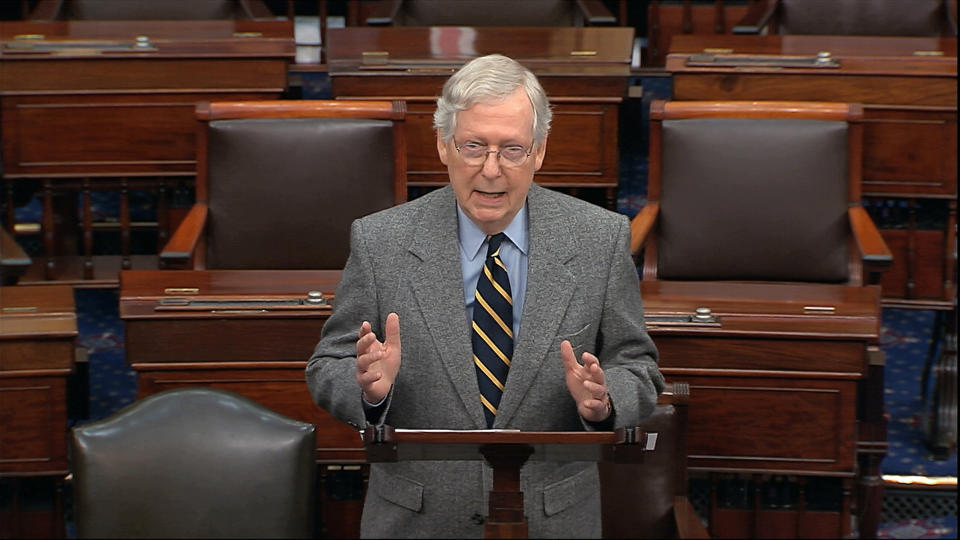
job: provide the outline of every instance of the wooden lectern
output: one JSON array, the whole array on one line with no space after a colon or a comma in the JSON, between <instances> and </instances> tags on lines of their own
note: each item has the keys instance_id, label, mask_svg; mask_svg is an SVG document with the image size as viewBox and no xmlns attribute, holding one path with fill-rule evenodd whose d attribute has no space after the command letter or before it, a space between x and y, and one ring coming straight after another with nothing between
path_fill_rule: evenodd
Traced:
<instances>
[{"instance_id":1,"label":"wooden lectern","mask_svg":"<svg viewBox=\"0 0 960 540\"><path fill-rule=\"evenodd\" d=\"M620 428L615 431L591 432L530 432L510 430L410 430L381 425L368 427L363 435L367 458L371 462L392 462L410 460L473 460L484 459L494 469L493 485L489 495L489 517L485 524L485 538L527 538L528 530L523 511L523 495L520 485L520 469L529 460L554 461L589 461L623 463L640 462L644 452L655 449L657 435L634 428Z\"/></svg>"}]
</instances>

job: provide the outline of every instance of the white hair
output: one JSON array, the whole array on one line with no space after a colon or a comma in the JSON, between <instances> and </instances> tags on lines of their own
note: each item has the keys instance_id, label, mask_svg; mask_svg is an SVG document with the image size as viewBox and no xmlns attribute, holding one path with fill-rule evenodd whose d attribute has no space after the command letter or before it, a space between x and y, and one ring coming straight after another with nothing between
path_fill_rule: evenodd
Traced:
<instances>
[{"instance_id":1,"label":"white hair","mask_svg":"<svg viewBox=\"0 0 960 540\"><path fill-rule=\"evenodd\" d=\"M450 142L456 127L456 112L468 109L479 102L494 102L507 97L522 86L533 107L533 142L535 146L546 140L552 119L552 113L548 99L536 76L528 69L512 59L499 54L492 54L473 59L462 67L447 80L443 87L442 94L437 100L437 107L434 113L434 127L445 142Z\"/></svg>"}]
</instances>

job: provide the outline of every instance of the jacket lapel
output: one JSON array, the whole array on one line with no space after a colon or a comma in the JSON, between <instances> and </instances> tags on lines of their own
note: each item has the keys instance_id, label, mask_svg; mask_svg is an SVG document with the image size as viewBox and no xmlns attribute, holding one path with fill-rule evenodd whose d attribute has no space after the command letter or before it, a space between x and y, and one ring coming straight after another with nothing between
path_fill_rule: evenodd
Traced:
<instances>
[{"instance_id":1,"label":"jacket lapel","mask_svg":"<svg viewBox=\"0 0 960 540\"><path fill-rule=\"evenodd\" d=\"M438 204L425 206L409 251L419 260L419 265L410 276L411 286L415 297L446 371L466 409L469 413L477 430L486 426L481 408L477 381L472 359L472 349L465 313L462 273L460 265L455 199L451 188L445 187L436 194L442 201ZM428 344L418 344L427 350L431 350Z\"/></svg>"},{"instance_id":2,"label":"jacket lapel","mask_svg":"<svg viewBox=\"0 0 960 540\"><path fill-rule=\"evenodd\" d=\"M573 296L575 275L565 266L576 254L578 247L567 229L570 225L544 188L532 184L528 196L529 244L527 287L519 336L515 344L513 357L494 427L499 428L505 427L517 410L523 398L535 379L544 361L560 361L559 350L550 350L562 319Z\"/></svg>"}]
</instances>

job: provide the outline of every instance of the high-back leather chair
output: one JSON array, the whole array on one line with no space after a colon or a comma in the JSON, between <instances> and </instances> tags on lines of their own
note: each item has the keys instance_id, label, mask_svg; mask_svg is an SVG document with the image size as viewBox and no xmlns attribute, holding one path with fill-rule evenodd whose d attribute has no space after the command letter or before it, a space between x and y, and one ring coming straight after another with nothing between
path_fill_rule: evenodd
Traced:
<instances>
[{"instance_id":1,"label":"high-back leather chair","mask_svg":"<svg viewBox=\"0 0 960 540\"><path fill-rule=\"evenodd\" d=\"M859 104L799 102L666 102L659 100L651 104L648 204L632 219L632 250L638 257L642 252L642 280L752 281L855 284L875 283L893 257L861 202L862 152L862 108Z\"/></svg>"},{"instance_id":2,"label":"high-back leather chair","mask_svg":"<svg viewBox=\"0 0 960 540\"><path fill-rule=\"evenodd\" d=\"M137 537L175 538L310 537L313 525L315 468L315 426L292 420L238 394L211 388L178 388L143 398L107 419L72 428L72 466L77 533L80 538Z\"/></svg>"},{"instance_id":3,"label":"high-back leather chair","mask_svg":"<svg viewBox=\"0 0 960 540\"><path fill-rule=\"evenodd\" d=\"M345 265L349 250L349 233L352 220L406 200L405 103L397 101L288 100L282 101L198 103L196 202L160 253L164 268L225 269L340 269Z\"/></svg>"},{"instance_id":4,"label":"high-back leather chair","mask_svg":"<svg viewBox=\"0 0 960 540\"><path fill-rule=\"evenodd\" d=\"M889 36L953 37L957 35L956 0L760 0L753 3L746 16L734 26L733 33L754 34L758 33L779 34Z\"/></svg>"},{"instance_id":5,"label":"high-back leather chair","mask_svg":"<svg viewBox=\"0 0 960 540\"><path fill-rule=\"evenodd\" d=\"M708 538L707 531L688 499L687 452L687 410L689 399L689 386L683 382L672 382L663 392L653 413L638 427L644 432L658 434L654 451L644 453L642 463L620 464L604 462L599 463L602 491L603 538Z\"/></svg>"},{"instance_id":6,"label":"high-back leather chair","mask_svg":"<svg viewBox=\"0 0 960 540\"><path fill-rule=\"evenodd\" d=\"M274 18L272 13L262 0L38 0L28 16L29 20L196 20Z\"/></svg>"},{"instance_id":7,"label":"high-back leather chair","mask_svg":"<svg viewBox=\"0 0 960 540\"><path fill-rule=\"evenodd\" d=\"M352 24L403 26L556 26L615 25L617 19L600 0L476 0L462 1L436 0L377 0L366 2L351 0L350 9L353 14L350 18L359 19Z\"/></svg>"}]
</instances>

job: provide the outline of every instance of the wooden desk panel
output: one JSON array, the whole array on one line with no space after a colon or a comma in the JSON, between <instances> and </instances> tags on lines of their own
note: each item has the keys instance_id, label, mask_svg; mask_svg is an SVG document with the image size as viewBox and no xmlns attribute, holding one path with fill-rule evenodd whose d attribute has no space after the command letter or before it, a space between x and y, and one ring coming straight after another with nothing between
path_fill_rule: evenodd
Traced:
<instances>
[{"instance_id":1,"label":"wooden desk panel","mask_svg":"<svg viewBox=\"0 0 960 540\"><path fill-rule=\"evenodd\" d=\"M0 476L64 475L70 470L67 458L67 377L73 370L77 331L74 301L72 288L65 286L7 287L0 289L0 429Z\"/></svg>"},{"instance_id":2,"label":"wooden desk panel","mask_svg":"<svg viewBox=\"0 0 960 540\"><path fill-rule=\"evenodd\" d=\"M789 285L724 282L640 282L649 331L660 353L660 369L668 381L687 381L690 386L688 458L690 469L715 477L719 474L752 475L757 481L765 475L829 476L844 482L844 496L838 511L809 513L795 509L773 510L761 508L758 494L753 509L728 509L711 502L711 534L718 537L756 537L798 535L844 536L851 533L851 509L865 501L880 502L879 462L886 450L885 425L882 419L882 371L877 375L869 356L877 349L880 326L880 292L877 286L855 287L808 284ZM870 509L860 508L859 531L869 536L879 520L879 504ZM704 323L679 323L665 318L693 314L698 307L708 307L716 321Z\"/></svg>"},{"instance_id":3,"label":"wooden desk panel","mask_svg":"<svg viewBox=\"0 0 960 540\"><path fill-rule=\"evenodd\" d=\"M341 271L178 270L144 271L133 270L120 272L120 317L125 323L126 360L137 373L139 398L170 388L196 385L217 387L240 393L292 418L314 423L317 427L318 462L364 462L362 443L356 430L337 420L314 404L306 385L304 372L307 361L319 339L323 323L330 314L330 308L280 309L248 307L199 310L156 309L162 298L254 300L300 298L313 289L332 299Z\"/></svg>"},{"instance_id":4,"label":"wooden desk panel","mask_svg":"<svg viewBox=\"0 0 960 540\"><path fill-rule=\"evenodd\" d=\"M668 380L689 381L691 389L689 454L691 470L769 471L854 476L858 386L868 375L867 347L877 343L879 332L879 288L811 285L772 286L763 284L643 281L641 286L648 328L660 352L660 368ZM657 321L660 316L693 313L697 307L709 307L720 325L680 325ZM808 306L835 307L834 314L810 313Z\"/></svg>"},{"instance_id":5,"label":"wooden desk panel","mask_svg":"<svg viewBox=\"0 0 960 540\"><path fill-rule=\"evenodd\" d=\"M400 27L356 27L329 30L329 65L333 95L338 99L402 99L408 101L408 185L413 186L439 186L447 183L447 173L436 154L432 115L443 84L452 73L469 59L493 52L509 55L530 68L538 77L554 106L554 115L547 156L535 179L539 184L555 187L598 187L607 189L608 204L613 207L618 179L618 104L626 97L632 51L633 29L624 27L550 28L437 27L427 28ZM384 64L373 64L364 60L364 52L383 51L388 53Z\"/></svg>"},{"instance_id":6,"label":"wooden desk panel","mask_svg":"<svg viewBox=\"0 0 960 540\"><path fill-rule=\"evenodd\" d=\"M6 178L39 177L52 174L75 175L194 172L192 106L197 100L275 98L286 89L287 65L295 55L291 22L287 21L223 21L130 21L10 22L0 23L0 97L3 103L3 146ZM149 38L144 48L134 45L138 36ZM41 39L17 39L23 35L34 35Z\"/></svg>"}]
</instances>

